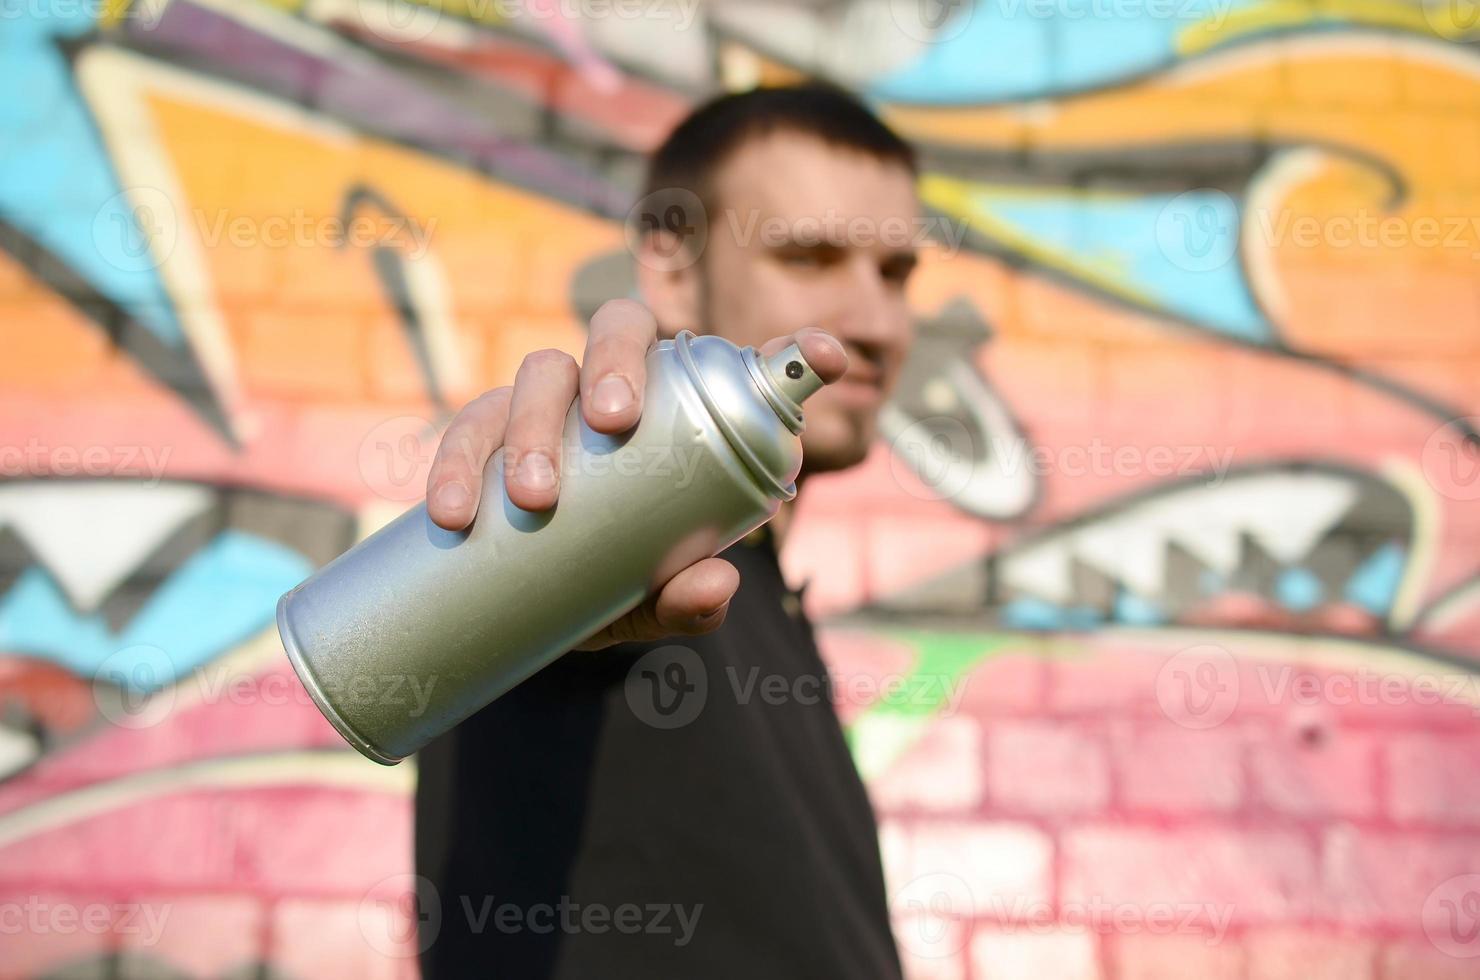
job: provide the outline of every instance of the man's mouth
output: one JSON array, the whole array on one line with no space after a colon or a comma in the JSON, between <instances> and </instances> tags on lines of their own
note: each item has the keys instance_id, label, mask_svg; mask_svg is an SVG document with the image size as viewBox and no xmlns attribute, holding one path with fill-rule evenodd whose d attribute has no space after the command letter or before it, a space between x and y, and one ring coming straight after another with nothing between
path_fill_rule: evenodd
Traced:
<instances>
[{"instance_id":1,"label":"man's mouth","mask_svg":"<svg viewBox=\"0 0 1480 980\"><path fill-rule=\"evenodd\" d=\"M854 377L850 375L846 375L838 381L838 386L843 389L872 394L876 396L882 395L882 386L877 382Z\"/></svg>"},{"instance_id":2,"label":"man's mouth","mask_svg":"<svg viewBox=\"0 0 1480 980\"><path fill-rule=\"evenodd\" d=\"M869 368L861 368L851 365L843 377L829 387L845 401L861 404L876 405L882 402L884 394L882 372Z\"/></svg>"}]
</instances>

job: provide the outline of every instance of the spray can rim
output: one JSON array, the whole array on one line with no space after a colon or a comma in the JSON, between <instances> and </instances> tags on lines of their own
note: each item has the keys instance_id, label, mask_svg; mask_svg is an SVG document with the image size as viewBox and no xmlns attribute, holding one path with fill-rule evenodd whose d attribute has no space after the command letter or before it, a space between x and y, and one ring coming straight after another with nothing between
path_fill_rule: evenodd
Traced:
<instances>
[{"instance_id":1,"label":"spray can rim","mask_svg":"<svg viewBox=\"0 0 1480 980\"><path fill-rule=\"evenodd\" d=\"M759 482L774 496L786 502L794 499L797 493L795 482L782 483L763 462L721 408L704 380L690 348L697 335L684 329L675 338L674 348L682 365L701 401L728 443ZM801 408L771 381L757 351L748 345L739 352L753 381L770 406L794 434L802 431ZM799 352L794 359L801 360Z\"/></svg>"}]
</instances>

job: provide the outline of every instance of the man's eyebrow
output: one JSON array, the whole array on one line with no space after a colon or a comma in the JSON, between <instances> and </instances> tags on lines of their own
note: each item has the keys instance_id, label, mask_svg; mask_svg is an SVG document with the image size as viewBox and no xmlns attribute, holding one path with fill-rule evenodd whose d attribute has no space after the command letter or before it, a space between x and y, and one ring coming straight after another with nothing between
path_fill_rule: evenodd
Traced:
<instances>
[{"instance_id":1,"label":"man's eyebrow","mask_svg":"<svg viewBox=\"0 0 1480 980\"><path fill-rule=\"evenodd\" d=\"M828 237L820 232L805 231L800 233L792 229L766 243L775 248L819 250L841 250L848 247L848 242L845 234L839 239Z\"/></svg>"}]
</instances>

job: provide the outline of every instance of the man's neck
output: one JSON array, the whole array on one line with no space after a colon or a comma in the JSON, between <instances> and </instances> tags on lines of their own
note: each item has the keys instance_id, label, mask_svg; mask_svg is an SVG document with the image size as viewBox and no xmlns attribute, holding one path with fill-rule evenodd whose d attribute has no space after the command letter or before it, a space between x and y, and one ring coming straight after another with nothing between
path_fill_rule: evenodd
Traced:
<instances>
[{"instance_id":1,"label":"man's neck","mask_svg":"<svg viewBox=\"0 0 1480 980\"><path fill-rule=\"evenodd\" d=\"M777 552L779 553L786 539L786 535L794 513L795 501L782 502L776 516L770 520L769 525L775 544Z\"/></svg>"},{"instance_id":2,"label":"man's neck","mask_svg":"<svg viewBox=\"0 0 1480 980\"><path fill-rule=\"evenodd\" d=\"M775 517L771 518L769 525L778 555L784 544L793 519L795 515L796 508L805 479L805 474L801 474L796 478L797 496L790 501L782 502Z\"/></svg>"}]
</instances>

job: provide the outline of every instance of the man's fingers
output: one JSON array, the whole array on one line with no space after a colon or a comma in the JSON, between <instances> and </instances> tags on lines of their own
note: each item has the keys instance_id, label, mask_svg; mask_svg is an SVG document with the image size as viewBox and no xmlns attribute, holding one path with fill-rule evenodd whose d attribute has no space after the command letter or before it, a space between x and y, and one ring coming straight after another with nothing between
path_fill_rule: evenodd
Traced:
<instances>
[{"instance_id":1,"label":"man's fingers","mask_svg":"<svg viewBox=\"0 0 1480 980\"><path fill-rule=\"evenodd\" d=\"M582 650L600 650L618 643L650 641L676 635L696 635L713 631L723 623L730 602L739 585L739 573L731 563L715 557L702 560L675 575L658 594L645 600L643 604L578 646Z\"/></svg>"},{"instance_id":2,"label":"man's fingers","mask_svg":"<svg viewBox=\"0 0 1480 980\"><path fill-rule=\"evenodd\" d=\"M503 442L508 419L512 388L502 387L488 392L468 404L457 414L444 432L428 474L427 509L433 522L449 530L461 530L470 524L476 514L481 492L484 467L492 454Z\"/></svg>"},{"instance_id":3,"label":"man's fingers","mask_svg":"<svg viewBox=\"0 0 1480 980\"><path fill-rule=\"evenodd\" d=\"M563 431L568 409L577 396L579 372L575 361L568 353L548 348L526 356L516 375L505 439L504 473L509 499L524 510L545 510L554 506L557 501Z\"/></svg>"},{"instance_id":4,"label":"man's fingers","mask_svg":"<svg viewBox=\"0 0 1480 980\"><path fill-rule=\"evenodd\" d=\"M704 633L718 627L723 620L725 611L739 586L739 574L733 565L715 556L698 562L675 575L657 595L654 611L657 625L666 632L658 635Z\"/></svg>"},{"instance_id":5,"label":"man's fingers","mask_svg":"<svg viewBox=\"0 0 1480 980\"><path fill-rule=\"evenodd\" d=\"M794 342L798 345L806 362L826 385L843 378L848 366L848 356L841 342L819 328L804 328L791 335L772 339L760 347L760 354L768 357L781 351Z\"/></svg>"},{"instance_id":6,"label":"man's fingers","mask_svg":"<svg viewBox=\"0 0 1480 980\"><path fill-rule=\"evenodd\" d=\"M580 375L582 409L585 420L596 431L613 434L625 431L636 424L641 414L647 353L656 338L656 323L651 313L639 303L629 300L612 300L603 304L593 317Z\"/></svg>"}]
</instances>

